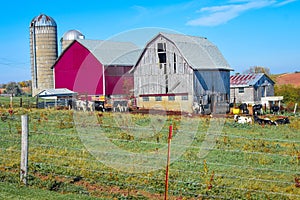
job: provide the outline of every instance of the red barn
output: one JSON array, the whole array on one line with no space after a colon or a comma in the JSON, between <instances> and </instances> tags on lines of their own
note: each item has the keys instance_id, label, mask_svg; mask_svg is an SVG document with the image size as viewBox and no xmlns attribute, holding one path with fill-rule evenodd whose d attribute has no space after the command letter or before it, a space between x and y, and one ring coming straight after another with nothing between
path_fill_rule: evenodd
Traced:
<instances>
[{"instance_id":1,"label":"red barn","mask_svg":"<svg viewBox=\"0 0 300 200\"><path fill-rule=\"evenodd\" d=\"M128 95L133 88L133 75L128 73L128 72L136 62L140 52L139 48L132 43L126 42L92 40L76 39L62 53L53 66L55 83L55 88L66 88L80 94L86 94L90 96L113 96Z\"/></svg>"}]
</instances>

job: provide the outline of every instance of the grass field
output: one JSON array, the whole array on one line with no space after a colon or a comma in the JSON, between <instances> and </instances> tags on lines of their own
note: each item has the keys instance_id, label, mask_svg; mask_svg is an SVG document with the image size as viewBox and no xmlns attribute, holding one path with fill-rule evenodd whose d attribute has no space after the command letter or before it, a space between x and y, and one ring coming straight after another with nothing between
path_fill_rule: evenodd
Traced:
<instances>
[{"instance_id":1,"label":"grass field","mask_svg":"<svg viewBox=\"0 0 300 200\"><path fill-rule=\"evenodd\" d=\"M6 183L0 182L0 189L1 187L0 195L0 199L10 199L21 200L19 199L26 200L30 200L34 199L45 200L51 198L49 199L57 200L76 199L83 200L87 200L100 199L95 197L90 197L86 195L70 194L62 194L41 189L32 188L23 186L19 186L18 184Z\"/></svg>"},{"instance_id":2,"label":"grass field","mask_svg":"<svg viewBox=\"0 0 300 200\"><path fill-rule=\"evenodd\" d=\"M21 97L13 97L12 99L12 103L13 107L15 107L19 108L20 106L21 103L22 105L22 106L26 108L31 107L35 107L36 105L36 98L32 97L23 96ZM10 97L6 97L0 96L0 107L5 108L9 108L11 101Z\"/></svg>"},{"instance_id":3,"label":"grass field","mask_svg":"<svg viewBox=\"0 0 300 200\"><path fill-rule=\"evenodd\" d=\"M0 197L10 195L14 198L18 193L23 193L26 197L30 195L19 182L19 177L21 132L20 115L28 114L30 119L29 154L29 167L28 188L31 190L40 189L32 194L50 195L56 198L63 198L62 194L81 195L77 198L89 197L114 199L163 199L165 186L165 170L167 154L167 142L169 125L173 125L173 136L171 146L171 162L169 174L169 193L170 199L213 199L300 199L300 184L298 180L300 176L300 126L299 117L290 116L291 124L278 126L241 125L236 123L230 118L208 118L177 116L171 116L110 113L88 113L58 110L15 109L11 116L4 107L0 112L1 116L0 125L0 183L8 188L0 191Z\"/></svg>"}]
</instances>

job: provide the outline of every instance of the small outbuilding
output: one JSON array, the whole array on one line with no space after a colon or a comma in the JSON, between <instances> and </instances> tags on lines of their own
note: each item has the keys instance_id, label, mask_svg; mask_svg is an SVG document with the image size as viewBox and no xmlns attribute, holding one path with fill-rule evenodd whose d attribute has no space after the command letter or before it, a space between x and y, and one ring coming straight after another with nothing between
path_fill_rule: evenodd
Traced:
<instances>
[{"instance_id":1,"label":"small outbuilding","mask_svg":"<svg viewBox=\"0 0 300 200\"><path fill-rule=\"evenodd\" d=\"M77 94L77 93L66 88L59 88L55 89L46 89L37 94L36 96L38 99L40 98L44 100L42 101L39 100L38 107L41 108L51 107L64 106L69 106L72 99L76 98Z\"/></svg>"},{"instance_id":2,"label":"small outbuilding","mask_svg":"<svg viewBox=\"0 0 300 200\"><path fill-rule=\"evenodd\" d=\"M262 102L262 100L267 98L268 100L272 101L274 94L274 85L275 83L270 77L263 73L252 73L248 74L240 74L232 75L230 78L230 94L231 92L230 101L231 103L235 103L258 104L265 103L265 101ZM280 98L274 98L274 102L276 100L283 100Z\"/></svg>"},{"instance_id":3,"label":"small outbuilding","mask_svg":"<svg viewBox=\"0 0 300 200\"><path fill-rule=\"evenodd\" d=\"M206 38L178 34L160 33L147 43L132 71L134 75L134 92L138 108L167 110L200 113L226 113L229 109L230 87L230 74L231 68L217 47Z\"/></svg>"}]
</instances>

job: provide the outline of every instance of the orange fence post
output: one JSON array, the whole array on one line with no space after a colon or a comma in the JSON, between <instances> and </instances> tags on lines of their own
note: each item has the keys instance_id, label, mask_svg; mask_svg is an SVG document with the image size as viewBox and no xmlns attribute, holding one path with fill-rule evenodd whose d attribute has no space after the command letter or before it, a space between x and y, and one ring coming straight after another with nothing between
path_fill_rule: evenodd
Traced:
<instances>
[{"instance_id":1,"label":"orange fence post","mask_svg":"<svg viewBox=\"0 0 300 200\"><path fill-rule=\"evenodd\" d=\"M173 129L171 124L169 127L168 147L168 152L167 161L166 172L165 187L165 198L163 199L167 200L168 198L168 183L169 173L170 157L170 148L172 136L172 131Z\"/></svg>"}]
</instances>

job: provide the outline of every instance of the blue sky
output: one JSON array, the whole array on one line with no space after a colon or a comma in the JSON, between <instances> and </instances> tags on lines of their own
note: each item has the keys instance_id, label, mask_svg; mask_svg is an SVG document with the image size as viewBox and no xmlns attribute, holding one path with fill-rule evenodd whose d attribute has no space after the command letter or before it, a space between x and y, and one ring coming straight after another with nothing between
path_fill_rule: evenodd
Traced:
<instances>
[{"instance_id":1,"label":"blue sky","mask_svg":"<svg viewBox=\"0 0 300 200\"><path fill-rule=\"evenodd\" d=\"M31 20L41 13L51 16L56 22L58 26L58 41L65 32L71 29L76 29L82 32L87 39L106 39L129 32L131 33L135 30L151 30L167 29L190 35L206 37L218 47L235 72L242 72L252 66L260 66L269 67L272 74L300 71L300 0L199 0L193 1L171 0L157 0L147 1L143 0L103 1L96 0L76 1L65 0L37 1L30 0L26 1L10 1L2 2L0 15L1 19L0 56L0 83L5 83L9 81L19 81L31 79L30 74L29 35L29 25Z\"/></svg>"}]
</instances>

